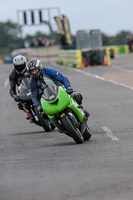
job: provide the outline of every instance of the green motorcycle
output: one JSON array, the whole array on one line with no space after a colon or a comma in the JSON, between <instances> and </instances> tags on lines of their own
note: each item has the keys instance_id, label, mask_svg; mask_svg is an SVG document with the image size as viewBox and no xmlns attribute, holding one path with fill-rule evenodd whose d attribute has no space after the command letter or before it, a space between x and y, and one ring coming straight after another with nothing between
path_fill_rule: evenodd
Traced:
<instances>
[{"instance_id":1,"label":"green motorcycle","mask_svg":"<svg viewBox=\"0 0 133 200\"><path fill-rule=\"evenodd\" d=\"M85 141L89 140L91 137L91 133L89 128L87 124L88 116L87 118L82 107L78 105L75 99L70 95L66 92L62 86L50 85L52 86L47 86L43 91L41 99L41 103L44 113L46 113L53 124L58 128L59 132L61 132L73 138L76 143L79 144L83 143Z\"/></svg>"}]
</instances>

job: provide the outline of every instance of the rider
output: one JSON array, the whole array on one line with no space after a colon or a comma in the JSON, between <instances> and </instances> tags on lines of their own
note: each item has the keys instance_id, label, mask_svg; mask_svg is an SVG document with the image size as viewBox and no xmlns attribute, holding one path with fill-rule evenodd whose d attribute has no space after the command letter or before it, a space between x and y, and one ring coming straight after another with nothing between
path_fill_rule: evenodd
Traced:
<instances>
[{"instance_id":1,"label":"rider","mask_svg":"<svg viewBox=\"0 0 133 200\"><path fill-rule=\"evenodd\" d=\"M16 55L18 56L14 57L13 62L14 69L11 72L9 76L10 88L9 92L12 98L17 102L18 102L18 107L20 110L24 110L27 114L27 120L28 118L31 123L33 122L33 117L31 113L30 112L29 105L26 104L24 108L23 107L23 106L19 97L17 94L16 88L20 85L20 81L24 76L28 76L28 73L26 71L26 65L27 61L25 57L21 55Z\"/></svg>"},{"instance_id":2,"label":"rider","mask_svg":"<svg viewBox=\"0 0 133 200\"><path fill-rule=\"evenodd\" d=\"M53 68L48 68L42 67L42 64L40 60L36 58L33 58L29 60L27 64L27 71L31 77L30 84L32 99L34 103L37 108L38 112L42 113L41 112L43 111L41 106L39 92L39 87L40 89L43 88L45 85L46 87L46 79L50 79L53 80L56 85L60 85L61 83L65 86L67 94L72 94L74 90L71 87L69 80L60 73L60 72ZM79 93L73 96L78 103L79 104L83 103L82 102L83 96ZM87 117L89 116L89 114L88 112L84 110Z\"/></svg>"}]
</instances>

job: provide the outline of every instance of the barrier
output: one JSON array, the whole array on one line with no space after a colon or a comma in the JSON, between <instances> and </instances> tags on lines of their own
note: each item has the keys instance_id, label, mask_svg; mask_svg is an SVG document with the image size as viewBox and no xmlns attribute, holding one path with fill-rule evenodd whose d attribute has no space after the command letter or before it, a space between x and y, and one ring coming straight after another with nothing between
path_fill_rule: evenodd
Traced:
<instances>
[{"instance_id":1,"label":"barrier","mask_svg":"<svg viewBox=\"0 0 133 200\"><path fill-rule=\"evenodd\" d=\"M59 59L63 64L63 65L71 67L81 68L83 67L82 58L82 54L81 50L60 50L59 53Z\"/></svg>"},{"instance_id":2,"label":"barrier","mask_svg":"<svg viewBox=\"0 0 133 200\"><path fill-rule=\"evenodd\" d=\"M38 58L43 62L45 63L54 62L58 62L59 60L59 46L57 45L53 45L55 46L43 47L31 48L28 54L29 58L37 57Z\"/></svg>"},{"instance_id":3,"label":"barrier","mask_svg":"<svg viewBox=\"0 0 133 200\"><path fill-rule=\"evenodd\" d=\"M125 53L128 54L129 52L129 46L127 45L124 46L125 49Z\"/></svg>"},{"instance_id":4,"label":"barrier","mask_svg":"<svg viewBox=\"0 0 133 200\"><path fill-rule=\"evenodd\" d=\"M115 55L119 54L119 46L114 46L114 53Z\"/></svg>"},{"instance_id":5,"label":"barrier","mask_svg":"<svg viewBox=\"0 0 133 200\"><path fill-rule=\"evenodd\" d=\"M104 53L105 53L103 49L94 49L92 50L82 50L82 55L83 59L86 59L87 63L84 62L84 65L85 67L88 62L88 66L102 65L104 60Z\"/></svg>"},{"instance_id":6,"label":"barrier","mask_svg":"<svg viewBox=\"0 0 133 200\"><path fill-rule=\"evenodd\" d=\"M80 68L88 66L87 65L88 62L88 65L103 65L103 60L104 62L103 55L104 57L103 50L95 50L91 51L90 49L90 51L80 50L60 50L59 53L59 59L60 63L61 63L67 67L67 66L72 67ZM109 48L107 48L104 50L107 58L107 66L110 65L110 53ZM89 62L89 55L91 59ZM85 58L86 60L84 60ZM86 62L87 61L87 64Z\"/></svg>"},{"instance_id":7,"label":"barrier","mask_svg":"<svg viewBox=\"0 0 133 200\"><path fill-rule=\"evenodd\" d=\"M2 59L0 59L0 65L2 65L4 63Z\"/></svg>"},{"instance_id":8,"label":"barrier","mask_svg":"<svg viewBox=\"0 0 133 200\"><path fill-rule=\"evenodd\" d=\"M125 53L125 49L124 45L120 45L119 48L119 50L120 54L124 54Z\"/></svg>"},{"instance_id":9,"label":"barrier","mask_svg":"<svg viewBox=\"0 0 133 200\"><path fill-rule=\"evenodd\" d=\"M112 46L102 47L105 48L109 48L110 52L110 57L112 58L114 57L111 57L111 51L113 51L114 55L123 54L128 54L129 52L129 46L127 45L118 45L120 46L116 45L118 46Z\"/></svg>"}]
</instances>

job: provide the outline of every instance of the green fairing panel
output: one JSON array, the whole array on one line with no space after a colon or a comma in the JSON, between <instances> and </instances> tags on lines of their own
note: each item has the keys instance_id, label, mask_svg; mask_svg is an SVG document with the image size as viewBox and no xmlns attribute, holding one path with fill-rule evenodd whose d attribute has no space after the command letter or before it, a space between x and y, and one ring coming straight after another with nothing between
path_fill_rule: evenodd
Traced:
<instances>
[{"instance_id":1,"label":"green fairing panel","mask_svg":"<svg viewBox=\"0 0 133 200\"><path fill-rule=\"evenodd\" d=\"M84 117L84 113L81 108L78 108L78 105L76 101L71 96L66 93L62 87L59 87L58 94L55 100L53 101L47 101L42 98L41 99L41 104L44 112L52 119L49 119L55 123L57 122L54 122L52 116L61 112L68 107L76 114L80 122L82 122ZM57 101L57 103L55 104L52 103L55 102Z\"/></svg>"},{"instance_id":2,"label":"green fairing panel","mask_svg":"<svg viewBox=\"0 0 133 200\"><path fill-rule=\"evenodd\" d=\"M78 108L78 105L76 101L72 98L71 97L70 105L68 106L77 116L80 122L82 122L84 117L84 113L81 108Z\"/></svg>"},{"instance_id":3,"label":"green fairing panel","mask_svg":"<svg viewBox=\"0 0 133 200\"><path fill-rule=\"evenodd\" d=\"M44 112L48 115L54 115L64 110L70 103L70 96L66 93L62 87L59 87L58 95L57 96L55 100L53 101L45 101L42 97L41 100L41 104ZM56 101L57 100L58 100L57 104L51 104Z\"/></svg>"}]
</instances>

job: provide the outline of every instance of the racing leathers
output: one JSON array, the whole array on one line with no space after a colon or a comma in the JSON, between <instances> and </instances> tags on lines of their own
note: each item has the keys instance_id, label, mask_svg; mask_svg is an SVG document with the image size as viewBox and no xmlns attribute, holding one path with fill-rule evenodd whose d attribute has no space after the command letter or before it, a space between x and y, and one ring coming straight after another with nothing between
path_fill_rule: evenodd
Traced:
<instances>
[{"instance_id":1,"label":"racing leathers","mask_svg":"<svg viewBox=\"0 0 133 200\"><path fill-rule=\"evenodd\" d=\"M11 96L11 97L15 99L16 95L17 97L16 90L16 86L19 86L19 84L18 80L24 76L23 74L20 74L15 71L15 69L13 69L10 74L9 77L10 87L9 92Z\"/></svg>"},{"instance_id":2,"label":"racing leathers","mask_svg":"<svg viewBox=\"0 0 133 200\"><path fill-rule=\"evenodd\" d=\"M39 94L38 95L39 91L39 87L41 89L43 89L44 85L48 84L46 83L46 79L50 79L56 84L54 85L59 85L59 81L60 82L64 85L66 89L72 86L70 84L69 82L66 77L65 77L59 72L55 69L53 68L42 68L42 74L40 78L39 79L33 78L31 78L30 83L31 92L33 103L34 101L34 104L37 108L41 106Z\"/></svg>"},{"instance_id":3,"label":"racing leathers","mask_svg":"<svg viewBox=\"0 0 133 200\"><path fill-rule=\"evenodd\" d=\"M30 107L28 103L24 103L26 104L23 106L20 99L17 95L16 88L17 87L19 86L21 81L20 81L22 77L23 79L24 75L25 74L18 73L14 70L16 69L13 69L10 74L9 77L10 86L9 93L13 99L17 102L18 102L18 107L21 111L22 110L27 113L27 119L31 120L29 121L32 122L33 117L30 111Z\"/></svg>"}]
</instances>

